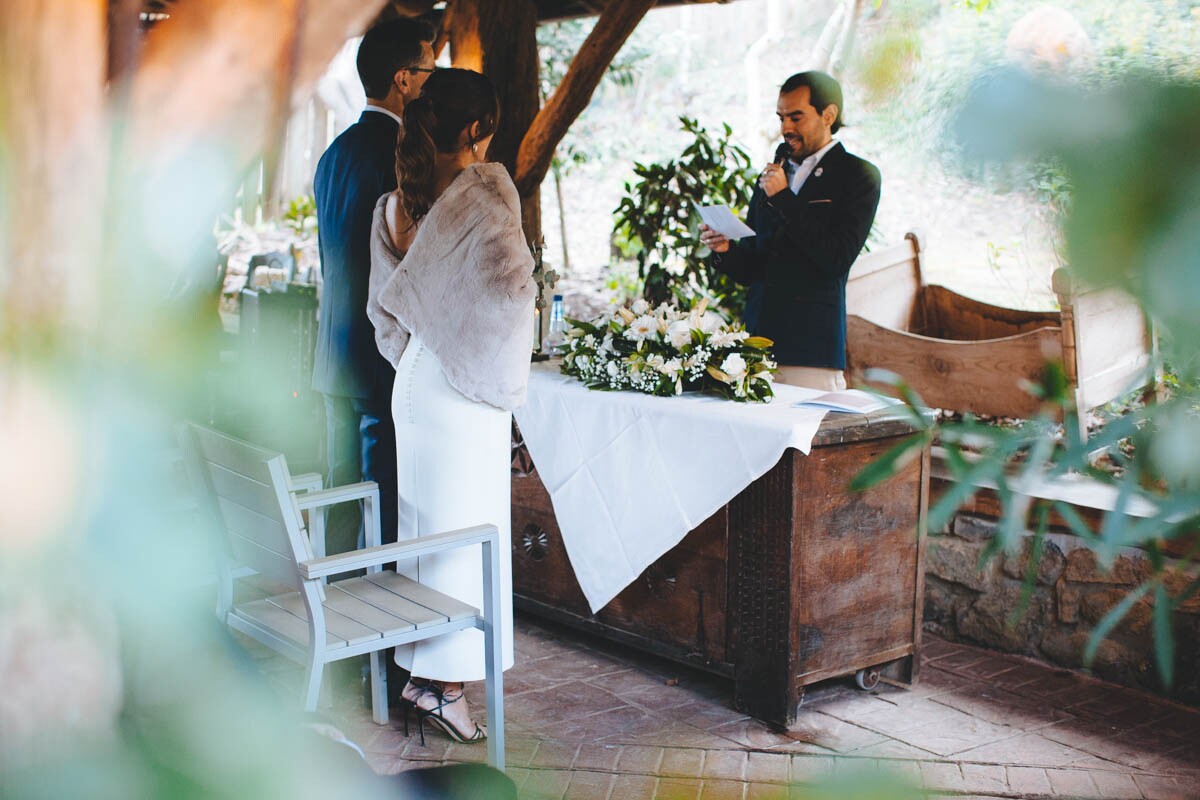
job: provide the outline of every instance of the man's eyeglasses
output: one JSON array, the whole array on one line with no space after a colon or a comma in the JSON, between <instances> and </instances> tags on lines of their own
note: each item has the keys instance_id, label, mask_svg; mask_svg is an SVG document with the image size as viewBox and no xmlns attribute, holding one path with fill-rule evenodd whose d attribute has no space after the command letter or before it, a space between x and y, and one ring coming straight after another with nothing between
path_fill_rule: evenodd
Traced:
<instances>
[{"instance_id":1,"label":"man's eyeglasses","mask_svg":"<svg viewBox=\"0 0 1200 800\"><path fill-rule=\"evenodd\" d=\"M413 66L407 68L410 72L423 73L433 73L440 70L441 68L436 66L428 68L422 67Z\"/></svg>"}]
</instances>

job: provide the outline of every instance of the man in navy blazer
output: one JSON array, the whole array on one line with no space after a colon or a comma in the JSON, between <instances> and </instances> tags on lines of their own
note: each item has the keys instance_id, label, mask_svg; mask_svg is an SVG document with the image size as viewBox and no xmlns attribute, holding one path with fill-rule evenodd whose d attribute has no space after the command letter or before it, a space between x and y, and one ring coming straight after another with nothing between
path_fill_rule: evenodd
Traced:
<instances>
[{"instance_id":1,"label":"man in navy blazer","mask_svg":"<svg viewBox=\"0 0 1200 800\"><path fill-rule=\"evenodd\" d=\"M368 102L360 118L330 144L317 165L314 182L323 285L312 387L325 396L328 486L371 480L379 484L381 533L384 544L397 540L397 502L395 433L390 409L394 370L377 350L372 326L366 314L370 261L369 249L373 210L379 197L396 189L394 157L404 103L418 96L425 79L433 69L433 28L422 20L402 19L375 26L364 35L357 54L357 68ZM363 538L358 510L342 505L334 509L327 524L327 553L352 550Z\"/></svg>"},{"instance_id":2,"label":"man in navy blazer","mask_svg":"<svg viewBox=\"0 0 1200 800\"><path fill-rule=\"evenodd\" d=\"M777 160L765 168L753 193L747 223L757 235L734 242L702 224L701 241L711 250L715 268L749 287L744 317L748 331L774 340L780 382L829 390L844 388L846 322L845 291L848 272L866 242L880 198L880 173L874 165L847 152L833 136L841 126L843 102L841 87L835 79L821 71L793 74L781 87L777 108L784 144L777 150Z\"/></svg>"}]
</instances>

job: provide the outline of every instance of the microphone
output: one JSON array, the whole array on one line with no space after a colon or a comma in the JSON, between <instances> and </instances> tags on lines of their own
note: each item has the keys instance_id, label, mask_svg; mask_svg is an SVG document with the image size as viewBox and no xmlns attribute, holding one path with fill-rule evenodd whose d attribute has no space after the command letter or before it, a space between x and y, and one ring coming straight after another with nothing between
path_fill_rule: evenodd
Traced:
<instances>
[{"instance_id":1,"label":"microphone","mask_svg":"<svg viewBox=\"0 0 1200 800\"><path fill-rule=\"evenodd\" d=\"M786 159L791 155L791 147L785 141L776 147L772 163L775 165L782 165ZM765 175L767 170L765 169L760 173L759 180Z\"/></svg>"}]
</instances>

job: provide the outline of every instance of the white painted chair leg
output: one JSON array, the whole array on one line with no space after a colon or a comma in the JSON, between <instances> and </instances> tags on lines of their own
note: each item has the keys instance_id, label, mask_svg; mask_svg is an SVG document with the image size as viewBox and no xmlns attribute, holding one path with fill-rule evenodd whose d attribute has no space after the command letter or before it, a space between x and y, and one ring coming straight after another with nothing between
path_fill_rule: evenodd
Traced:
<instances>
[{"instance_id":1,"label":"white painted chair leg","mask_svg":"<svg viewBox=\"0 0 1200 800\"><path fill-rule=\"evenodd\" d=\"M486 681L486 705L488 724L488 763L502 772L505 768L503 670L502 625L500 618L501 600L501 585L499 564L498 541L493 539L483 542L483 608L485 643Z\"/></svg>"},{"instance_id":2,"label":"white painted chair leg","mask_svg":"<svg viewBox=\"0 0 1200 800\"><path fill-rule=\"evenodd\" d=\"M370 654L370 682L373 718L378 725L386 725L389 719L386 661L391 650L375 651Z\"/></svg>"},{"instance_id":3,"label":"white painted chair leg","mask_svg":"<svg viewBox=\"0 0 1200 800\"><path fill-rule=\"evenodd\" d=\"M318 703L324 670L324 664L319 654L313 653L310 657L310 662L307 670L304 703L304 710L309 711L315 711Z\"/></svg>"}]
</instances>

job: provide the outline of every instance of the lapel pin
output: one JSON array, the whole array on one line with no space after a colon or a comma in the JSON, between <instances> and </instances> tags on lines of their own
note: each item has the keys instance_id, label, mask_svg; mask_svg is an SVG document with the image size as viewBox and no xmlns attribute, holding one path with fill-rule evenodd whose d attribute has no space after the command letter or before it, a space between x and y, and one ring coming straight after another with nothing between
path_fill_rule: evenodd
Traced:
<instances>
[{"instance_id":1,"label":"lapel pin","mask_svg":"<svg viewBox=\"0 0 1200 800\"><path fill-rule=\"evenodd\" d=\"M813 172L816 177L820 177L823 173L823 169L819 167Z\"/></svg>"}]
</instances>

